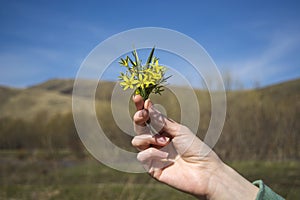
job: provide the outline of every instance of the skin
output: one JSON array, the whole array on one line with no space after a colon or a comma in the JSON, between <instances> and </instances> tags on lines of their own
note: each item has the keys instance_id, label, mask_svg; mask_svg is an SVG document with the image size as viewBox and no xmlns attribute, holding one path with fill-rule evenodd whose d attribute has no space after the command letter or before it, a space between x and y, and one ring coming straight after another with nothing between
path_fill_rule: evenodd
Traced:
<instances>
[{"instance_id":1,"label":"skin","mask_svg":"<svg viewBox=\"0 0 300 200\"><path fill-rule=\"evenodd\" d=\"M132 145L140 151L137 157L151 176L161 182L169 185L177 189L195 196L200 199L247 199L251 200L255 199L258 192L258 188L252 184L227 165L221 161L214 151L193 134L188 128L164 116L155 109L150 100L143 101L141 96L137 95L133 97L137 110L134 116L135 130L137 134L132 141ZM158 134L153 135L153 131L149 130L151 125Z\"/></svg>"}]
</instances>

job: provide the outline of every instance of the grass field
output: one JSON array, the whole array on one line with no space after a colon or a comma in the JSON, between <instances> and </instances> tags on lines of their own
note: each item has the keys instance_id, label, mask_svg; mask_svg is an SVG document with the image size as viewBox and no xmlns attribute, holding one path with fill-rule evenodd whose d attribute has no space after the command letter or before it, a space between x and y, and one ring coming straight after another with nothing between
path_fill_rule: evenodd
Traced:
<instances>
[{"instance_id":1,"label":"grass field","mask_svg":"<svg viewBox=\"0 0 300 200\"><path fill-rule=\"evenodd\" d=\"M85 153L76 131L72 114L71 103L73 84L73 80L62 80L56 79L31 87L23 89L17 89L0 86L0 149L10 149L6 151L0 150L0 199L35 199L39 200L56 199L123 199L129 200L148 199L196 199L191 196L159 183L146 174L131 174L116 171L103 165ZM225 160L237 160L227 163L251 181L262 179L267 185L287 199L300 199L300 169L299 132L300 106L299 101L300 79L253 90L227 91L227 110L225 124L220 138L214 149L219 156ZM96 94L96 108L98 120L108 138L119 147L130 151L134 149L130 142L131 138L121 130L115 122L111 109L111 97L115 82L100 82ZM202 90L195 90L201 112L200 116L201 120L197 134L200 138L204 138L210 122L211 114L211 102L208 91ZM152 101L165 107L168 117L180 122L181 118L181 106L172 91L167 89L162 96L153 96ZM181 95L186 94L185 88L176 88ZM129 107L132 116L135 111L132 101ZM186 102L179 102L183 105L189 105L189 99L185 98ZM93 82L85 81L87 88ZM123 103L116 107L123 108ZM65 151L61 148L70 149Z\"/></svg>"},{"instance_id":2,"label":"grass field","mask_svg":"<svg viewBox=\"0 0 300 200\"><path fill-rule=\"evenodd\" d=\"M47 152L37 151L33 152L11 151L0 151L0 199L37 199L41 200L48 199L126 199L130 200L137 199L192 199L196 199L188 194L187 195L165 185L159 183L151 178L146 174L131 174L116 171L107 167L90 157L79 160L68 151L54 152ZM263 179L266 184L288 199L300 199L300 162L264 162L244 161L242 162L234 162L228 163L234 168L250 180Z\"/></svg>"}]
</instances>

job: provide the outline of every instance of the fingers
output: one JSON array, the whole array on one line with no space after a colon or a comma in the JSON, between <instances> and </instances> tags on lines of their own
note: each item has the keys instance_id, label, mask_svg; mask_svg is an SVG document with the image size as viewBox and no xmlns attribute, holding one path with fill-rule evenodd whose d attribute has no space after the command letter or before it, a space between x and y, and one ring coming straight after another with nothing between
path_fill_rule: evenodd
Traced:
<instances>
[{"instance_id":1,"label":"fingers","mask_svg":"<svg viewBox=\"0 0 300 200\"><path fill-rule=\"evenodd\" d=\"M146 122L149 118L148 111L144 109L144 102L143 98L139 95L135 95L134 97L133 95L133 100L135 104L137 110L138 110L135 114L133 118L134 122L134 128L135 132L139 135L150 133L149 129L150 128L146 126Z\"/></svg>"},{"instance_id":2,"label":"fingers","mask_svg":"<svg viewBox=\"0 0 300 200\"><path fill-rule=\"evenodd\" d=\"M167 159L169 154L167 153L169 152L166 152L159 150L155 148L149 148L143 151L138 154L137 159L142 163L146 163L148 161L152 160L156 160Z\"/></svg>"},{"instance_id":3,"label":"fingers","mask_svg":"<svg viewBox=\"0 0 300 200\"><path fill-rule=\"evenodd\" d=\"M135 124L140 125L145 125L146 121L149 119L149 115L147 110L143 109L144 110L140 110L135 113L133 119Z\"/></svg>"},{"instance_id":4,"label":"fingers","mask_svg":"<svg viewBox=\"0 0 300 200\"><path fill-rule=\"evenodd\" d=\"M143 166L147 172L151 174L150 175L159 180L162 173L162 170L166 167L173 164L174 163L173 161L168 159L169 155L169 153L155 148L149 148L143 151L138 154L137 158L143 165Z\"/></svg>"},{"instance_id":5,"label":"fingers","mask_svg":"<svg viewBox=\"0 0 300 200\"><path fill-rule=\"evenodd\" d=\"M133 138L132 143L132 145L138 149L139 150L144 150L148 148L152 145L153 146L159 147L163 147L163 146L167 145L170 140L168 137L162 136L158 134L154 136L153 136L149 134L142 134L144 135L139 135Z\"/></svg>"},{"instance_id":6,"label":"fingers","mask_svg":"<svg viewBox=\"0 0 300 200\"><path fill-rule=\"evenodd\" d=\"M168 133L170 136L175 137L178 132L180 129L181 125L170 119L165 116L161 113L153 106L152 102L148 99L147 99L144 105L144 107L147 111L148 109L148 114L151 122L150 125L155 129L157 133L164 132Z\"/></svg>"},{"instance_id":7,"label":"fingers","mask_svg":"<svg viewBox=\"0 0 300 200\"><path fill-rule=\"evenodd\" d=\"M149 119L149 115L147 110L140 110L136 112L133 118L134 122L134 130L137 135L150 134L150 130L148 126L146 126L146 121Z\"/></svg>"},{"instance_id":8,"label":"fingers","mask_svg":"<svg viewBox=\"0 0 300 200\"><path fill-rule=\"evenodd\" d=\"M138 135L156 133L160 133L164 132L167 133L167 136L176 137L177 133L180 128L180 124L179 124L163 115L153 106L152 102L148 99L144 102L143 98L139 95L134 95L133 100L135 104L138 111L135 114L133 118L134 120L134 127L135 131ZM149 130L149 126L146 126L146 122L150 123L151 130Z\"/></svg>"}]
</instances>

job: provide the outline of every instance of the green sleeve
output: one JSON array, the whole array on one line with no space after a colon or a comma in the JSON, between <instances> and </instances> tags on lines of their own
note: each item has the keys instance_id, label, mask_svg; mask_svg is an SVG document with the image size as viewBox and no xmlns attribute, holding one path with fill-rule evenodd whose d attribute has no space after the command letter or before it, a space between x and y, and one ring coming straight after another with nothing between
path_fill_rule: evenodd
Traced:
<instances>
[{"instance_id":1,"label":"green sleeve","mask_svg":"<svg viewBox=\"0 0 300 200\"><path fill-rule=\"evenodd\" d=\"M259 191L257 195L256 200L284 200L284 198L275 193L272 189L265 185L262 180L256 180L258 181L254 181L253 184L259 187Z\"/></svg>"}]
</instances>

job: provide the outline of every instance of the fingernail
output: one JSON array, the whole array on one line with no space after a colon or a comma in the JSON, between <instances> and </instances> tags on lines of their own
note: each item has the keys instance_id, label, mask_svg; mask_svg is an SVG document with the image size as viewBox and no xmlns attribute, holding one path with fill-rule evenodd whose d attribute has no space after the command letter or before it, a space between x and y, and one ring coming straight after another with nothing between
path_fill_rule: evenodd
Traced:
<instances>
[{"instance_id":1,"label":"fingernail","mask_svg":"<svg viewBox=\"0 0 300 200\"><path fill-rule=\"evenodd\" d=\"M150 108L152 104L150 99L147 99L145 102L145 108L148 109Z\"/></svg>"},{"instance_id":2,"label":"fingernail","mask_svg":"<svg viewBox=\"0 0 300 200\"><path fill-rule=\"evenodd\" d=\"M167 137L162 136L162 137L157 138L157 141L161 143L165 143L169 141L169 138Z\"/></svg>"},{"instance_id":3,"label":"fingernail","mask_svg":"<svg viewBox=\"0 0 300 200\"><path fill-rule=\"evenodd\" d=\"M142 118L142 116L143 118L145 113L144 112L146 111L142 110L141 110L138 115L138 116Z\"/></svg>"}]
</instances>

